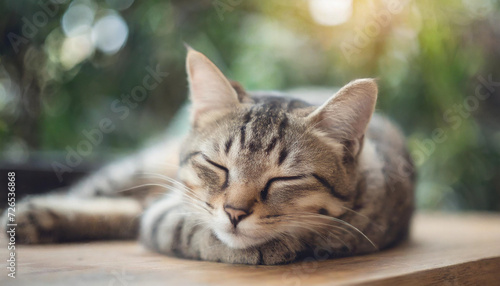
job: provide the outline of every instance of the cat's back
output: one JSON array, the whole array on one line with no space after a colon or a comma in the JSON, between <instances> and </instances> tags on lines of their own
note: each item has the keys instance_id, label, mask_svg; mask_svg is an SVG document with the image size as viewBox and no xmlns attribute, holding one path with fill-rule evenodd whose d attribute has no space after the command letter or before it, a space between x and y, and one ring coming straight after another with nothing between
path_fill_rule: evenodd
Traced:
<instances>
[{"instance_id":1,"label":"cat's back","mask_svg":"<svg viewBox=\"0 0 500 286\"><path fill-rule=\"evenodd\" d=\"M414 166L407 148L406 139L403 133L395 123L387 117L376 112L372 117L366 132L366 139L370 141L373 145L377 154L383 162L385 166L386 177L396 177L399 181L404 180L413 185L415 178Z\"/></svg>"},{"instance_id":2,"label":"cat's back","mask_svg":"<svg viewBox=\"0 0 500 286\"><path fill-rule=\"evenodd\" d=\"M398 128L394 122L384 115L378 113L374 113L369 124L367 129L366 136L376 144L378 148L382 147L386 147L391 149L396 152L406 150L406 143L405 138L401 130Z\"/></svg>"}]
</instances>

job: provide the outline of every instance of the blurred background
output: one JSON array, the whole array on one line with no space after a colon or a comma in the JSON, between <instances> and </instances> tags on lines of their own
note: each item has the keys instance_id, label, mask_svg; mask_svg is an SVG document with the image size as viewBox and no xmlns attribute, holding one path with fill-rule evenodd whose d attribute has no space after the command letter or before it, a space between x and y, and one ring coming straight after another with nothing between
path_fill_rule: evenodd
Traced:
<instances>
[{"instance_id":1,"label":"blurred background","mask_svg":"<svg viewBox=\"0 0 500 286\"><path fill-rule=\"evenodd\" d=\"M187 128L184 105L187 100L187 84L184 63L186 42L212 59L229 78L239 81L247 89L285 90L310 86L334 89L358 77L377 77L380 87L377 109L393 118L408 136L410 148L419 170L417 197L419 208L450 210L500 210L500 2L493 0L385 0L302 0L298 1L186 0L55 0L29 1L0 1L0 165L2 186L6 179L5 171L16 171L19 195L45 191L71 182L105 162L132 152L168 128L174 136Z\"/></svg>"}]
</instances>

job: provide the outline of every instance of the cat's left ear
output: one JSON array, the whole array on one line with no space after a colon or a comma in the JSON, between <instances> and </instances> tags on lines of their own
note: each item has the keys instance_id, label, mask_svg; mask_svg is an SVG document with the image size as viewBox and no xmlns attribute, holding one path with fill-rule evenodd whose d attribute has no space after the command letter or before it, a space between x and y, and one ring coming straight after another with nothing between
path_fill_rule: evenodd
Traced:
<instances>
[{"instance_id":1,"label":"cat's left ear","mask_svg":"<svg viewBox=\"0 0 500 286\"><path fill-rule=\"evenodd\" d=\"M374 79L359 79L352 82L343 87L331 98L325 103L310 114L306 118L309 122L328 136L346 144L350 144L358 142L362 139L374 111L377 98L378 89ZM357 150L351 150L357 153Z\"/></svg>"},{"instance_id":2,"label":"cat's left ear","mask_svg":"<svg viewBox=\"0 0 500 286\"><path fill-rule=\"evenodd\" d=\"M189 47L188 50L186 65L190 89L190 95L192 103L192 109L191 116L192 124L197 125L201 118L207 116L217 116L234 109L240 106L240 102L237 93L228 80L216 66L203 54Z\"/></svg>"}]
</instances>

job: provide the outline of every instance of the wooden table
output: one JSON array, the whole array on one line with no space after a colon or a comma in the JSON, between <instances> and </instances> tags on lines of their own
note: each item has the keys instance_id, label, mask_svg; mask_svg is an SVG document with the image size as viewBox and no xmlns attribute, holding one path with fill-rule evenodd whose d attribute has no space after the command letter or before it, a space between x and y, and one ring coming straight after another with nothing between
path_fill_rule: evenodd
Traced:
<instances>
[{"instance_id":1,"label":"wooden table","mask_svg":"<svg viewBox=\"0 0 500 286\"><path fill-rule=\"evenodd\" d=\"M18 258L16 279L8 278L5 263L8 256L5 239L2 239L0 255L2 263L0 285L108 285L122 286L135 285L246 285L252 284L263 285L426 285L438 283L448 285L500 285L500 214L420 214L415 218L411 240L394 248L376 254L317 262L299 263L283 266L255 266L233 265L185 260L161 256L147 251L135 242L102 242L77 244L35 246L18 246L17 254Z\"/></svg>"}]
</instances>

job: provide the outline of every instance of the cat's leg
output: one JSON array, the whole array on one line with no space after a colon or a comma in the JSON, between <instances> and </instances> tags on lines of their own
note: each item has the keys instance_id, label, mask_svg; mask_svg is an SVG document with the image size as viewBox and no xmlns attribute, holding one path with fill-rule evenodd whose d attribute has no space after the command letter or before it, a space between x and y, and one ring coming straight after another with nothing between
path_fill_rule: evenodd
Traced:
<instances>
[{"instance_id":1,"label":"cat's leg","mask_svg":"<svg viewBox=\"0 0 500 286\"><path fill-rule=\"evenodd\" d=\"M140 239L143 244L154 251L168 255L186 258L237 264L269 265L289 263L295 259L302 246L299 241L274 240L259 246L246 249L238 249L230 248L218 239L208 227L202 222L194 220L193 217L199 217L199 214L191 215L194 210L188 210L178 197L168 197L157 202L148 208L141 219L140 232Z\"/></svg>"},{"instance_id":2,"label":"cat's leg","mask_svg":"<svg viewBox=\"0 0 500 286\"><path fill-rule=\"evenodd\" d=\"M96 197L82 198L71 196L51 195L27 197L16 208L15 216L16 232L16 238L19 243L51 243L90 240L115 239L131 239L137 236L139 218L143 209L141 205L137 200L130 198L116 198Z\"/></svg>"},{"instance_id":3,"label":"cat's leg","mask_svg":"<svg viewBox=\"0 0 500 286\"><path fill-rule=\"evenodd\" d=\"M145 206L160 194L165 192L165 188L160 188L156 185L168 185L164 178L172 177L176 171L175 146L170 144L158 145L139 154L118 162L111 164L70 187L63 193L52 193L24 198L16 204L15 220L7 223L17 224L16 235L19 242L24 243L51 243L55 242L108 239L130 239L136 237L139 218ZM6 227L8 218L5 211L2 221Z\"/></svg>"}]
</instances>

